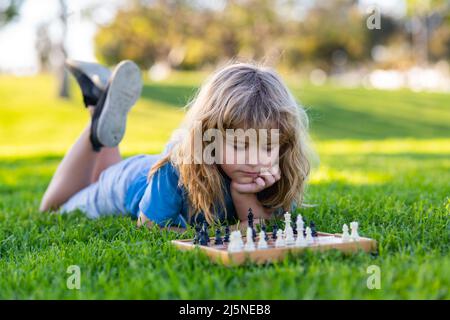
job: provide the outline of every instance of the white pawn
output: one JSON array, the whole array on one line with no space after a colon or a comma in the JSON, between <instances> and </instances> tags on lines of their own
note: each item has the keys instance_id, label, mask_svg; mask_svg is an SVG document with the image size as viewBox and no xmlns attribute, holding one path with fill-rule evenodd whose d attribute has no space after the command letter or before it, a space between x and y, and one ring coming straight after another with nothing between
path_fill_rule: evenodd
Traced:
<instances>
[{"instance_id":1,"label":"white pawn","mask_svg":"<svg viewBox=\"0 0 450 320\"><path fill-rule=\"evenodd\" d=\"M246 243L244 249L246 251L255 251L255 245L253 239L253 233L252 228L248 227L247 230Z\"/></svg>"},{"instance_id":2,"label":"white pawn","mask_svg":"<svg viewBox=\"0 0 450 320\"><path fill-rule=\"evenodd\" d=\"M354 222L356 221L350 223L351 233L350 237L354 240L356 241L359 240L358 227L358 222Z\"/></svg>"},{"instance_id":3,"label":"white pawn","mask_svg":"<svg viewBox=\"0 0 450 320\"><path fill-rule=\"evenodd\" d=\"M284 232L285 237L285 241L286 245L291 245L295 243L295 240L293 231L292 227L289 226L288 228L287 226Z\"/></svg>"},{"instance_id":4,"label":"white pawn","mask_svg":"<svg viewBox=\"0 0 450 320\"><path fill-rule=\"evenodd\" d=\"M240 231L233 231L230 235L230 242L228 247L228 251L231 252L238 252L242 250L243 246L242 238L241 235Z\"/></svg>"},{"instance_id":5,"label":"white pawn","mask_svg":"<svg viewBox=\"0 0 450 320\"><path fill-rule=\"evenodd\" d=\"M266 240L265 239L266 234L265 233L263 230L261 230L259 236L259 240L257 245L258 249L264 249L268 248L268 245Z\"/></svg>"},{"instance_id":6,"label":"white pawn","mask_svg":"<svg viewBox=\"0 0 450 320\"><path fill-rule=\"evenodd\" d=\"M306 240L307 244L313 244L314 242L314 240L312 236L312 231L310 227L306 227Z\"/></svg>"},{"instance_id":7,"label":"white pawn","mask_svg":"<svg viewBox=\"0 0 450 320\"><path fill-rule=\"evenodd\" d=\"M295 242L295 246L306 246L307 244L305 237L303 233L303 229L296 229L301 231L297 231L297 237ZM298 223L297 226L299 225Z\"/></svg>"},{"instance_id":8,"label":"white pawn","mask_svg":"<svg viewBox=\"0 0 450 320\"><path fill-rule=\"evenodd\" d=\"M302 235L303 234L304 226L304 222L301 215L299 214L297 217L296 223L297 229L298 234L301 230Z\"/></svg>"},{"instance_id":9,"label":"white pawn","mask_svg":"<svg viewBox=\"0 0 450 320\"><path fill-rule=\"evenodd\" d=\"M351 240L349 232L349 229L347 225L348 224L344 224L342 230L343 231L342 236L342 241L345 242L349 241Z\"/></svg>"},{"instance_id":10,"label":"white pawn","mask_svg":"<svg viewBox=\"0 0 450 320\"><path fill-rule=\"evenodd\" d=\"M283 230L279 229L277 232L277 238L275 242L275 247L281 247L285 246L285 241L283 235Z\"/></svg>"}]
</instances>

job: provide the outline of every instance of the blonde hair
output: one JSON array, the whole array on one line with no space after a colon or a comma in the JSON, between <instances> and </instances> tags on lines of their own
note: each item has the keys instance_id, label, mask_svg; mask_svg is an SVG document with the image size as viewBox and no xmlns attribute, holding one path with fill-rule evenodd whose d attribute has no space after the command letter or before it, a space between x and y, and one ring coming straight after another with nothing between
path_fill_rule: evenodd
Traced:
<instances>
[{"instance_id":1,"label":"blonde hair","mask_svg":"<svg viewBox=\"0 0 450 320\"><path fill-rule=\"evenodd\" d=\"M210 129L218 129L225 133L225 129L234 129L243 124L247 128L272 128L274 124L279 130L279 141L280 145L279 164L281 172L281 179L271 186L258 194L258 198L263 205L275 208L281 208L286 211L291 209L292 204L301 205L307 178L310 172L308 124L308 119L305 110L297 104L293 96L273 69L254 63L244 63L234 62L221 68L210 76L200 88L196 95L187 105L188 111L182 125L184 136L172 136L173 145L166 155L150 169L149 178L161 167L169 161L179 170L179 185L184 187L187 192L189 201L189 218L201 210L209 224L214 223L218 205L222 206L226 212L223 190L224 180L217 164L196 164L193 160L187 164L180 160L193 155L195 129L193 124L201 122L201 134ZM207 142L202 142L204 147Z\"/></svg>"}]
</instances>

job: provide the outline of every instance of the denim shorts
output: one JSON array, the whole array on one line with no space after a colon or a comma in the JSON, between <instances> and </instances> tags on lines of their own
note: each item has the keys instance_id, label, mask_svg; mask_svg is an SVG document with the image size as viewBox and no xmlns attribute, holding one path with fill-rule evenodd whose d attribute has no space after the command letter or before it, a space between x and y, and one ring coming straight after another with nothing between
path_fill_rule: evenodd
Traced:
<instances>
[{"instance_id":1,"label":"denim shorts","mask_svg":"<svg viewBox=\"0 0 450 320\"><path fill-rule=\"evenodd\" d=\"M109 167L102 172L97 182L90 185L76 193L65 203L60 208L59 212L64 213L79 210L85 213L89 218L96 218L109 215L127 215L131 214L125 209L125 197L129 186L140 174L147 174L150 169L162 156L158 155L137 155L123 160Z\"/></svg>"}]
</instances>

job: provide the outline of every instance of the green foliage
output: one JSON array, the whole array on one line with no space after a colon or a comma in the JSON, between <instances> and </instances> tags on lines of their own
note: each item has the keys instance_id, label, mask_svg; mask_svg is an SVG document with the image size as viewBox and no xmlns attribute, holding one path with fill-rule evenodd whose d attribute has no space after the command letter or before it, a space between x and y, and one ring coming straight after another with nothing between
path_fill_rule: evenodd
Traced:
<instances>
[{"instance_id":1,"label":"green foliage","mask_svg":"<svg viewBox=\"0 0 450 320\"><path fill-rule=\"evenodd\" d=\"M275 1L261 0L233 1L224 1L223 10L215 10L202 7L197 1L180 1L157 1L150 4L138 4L118 12L117 16L111 24L100 28L96 38L96 48L98 57L103 61L112 64L124 59L132 59L138 62L142 67L147 68L156 62L167 62L174 67L184 69L194 69L236 57L260 60L279 61L289 67L298 67L301 63L325 61L325 69L331 61L333 52L340 50L347 53L350 60L361 60L367 58L366 34L367 30L364 26L364 18L351 1L346 0L328 3L324 2L310 10L305 18L300 20L294 13L299 3L288 1L281 6ZM182 57L176 62L174 56Z\"/></svg>"},{"instance_id":2,"label":"green foliage","mask_svg":"<svg viewBox=\"0 0 450 320\"><path fill-rule=\"evenodd\" d=\"M279 263L261 266L249 264L240 267L230 268L214 264L199 252L180 252L169 244L169 239L192 237L192 230L182 235L156 229L149 230L136 228L135 221L127 217L108 217L91 221L79 212L64 216L39 213L37 209L43 192L62 156L89 119L79 96L73 101L56 101L51 77L41 76L36 78L0 77L0 251L0 299L92 299L96 298L151 299L328 299L449 299L450 275L449 236L450 182L450 114L447 95L414 93L406 91L388 92L371 90L305 86L299 87L294 80L290 88L308 109L312 119L311 131L322 163L314 171L307 192L307 202L316 206L299 211L307 218L315 221L319 229L328 232L339 232L342 224L354 220L360 221L361 234L377 239L379 246L379 255L360 254L344 255L336 252L314 253L290 257ZM195 73L176 73L167 82L146 82L142 98L130 115L126 137L121 149L128 154L160 152L172 130L176 128L183 116L182 107L204 77ZM66 286L69 265L79 265L81 270L81 290L69 290ZM381 290L369 290L366 285L369 265L378 265L381 269Z\"/></svg>"},{"instance_id":3,"label":"green foliage","mask_svg":"<svg viewBox=\"0 0 450 320\"><path fill-rule=\"evenodd\" d=\"M15 19L19 14L20 8L24 1L25 0L0 0L0 27Z\"/></svg>"}]
</instances>

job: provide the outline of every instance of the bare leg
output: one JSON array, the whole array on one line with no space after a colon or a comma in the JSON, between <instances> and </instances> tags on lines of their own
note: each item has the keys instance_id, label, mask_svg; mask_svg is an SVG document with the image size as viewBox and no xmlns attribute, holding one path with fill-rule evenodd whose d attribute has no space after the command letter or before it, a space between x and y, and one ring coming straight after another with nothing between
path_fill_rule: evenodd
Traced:
<instances>
[{"instance_id":1,"label":"bare leg","mask_svg":"<svg viewBox=\"0 0 450 320\"><path fill-rule=\"evenodd\" d=\"M90 132L90 123L84 130L73 146L67 153L58 167L43 197L40 207L40 211L47 211L52 209L56 209L68 200L74 194L97 180L101 172L108 167L120 161L121 157L118 147L110 148L102 148L100 152L93 151L89 138ZM93 109L90 107L91 114Z\"/></svg>"},{"instance_id":2,"label":"bare leg","mask_svg":"<svg viewBox=\"0 0 450 320\"><path fill-rule=\"evenodd\" d=\"M91 178L91 183L96 182L103 171L109 167L123 160L120 154L119 147L113 147L111 148L107 147L103 147L99 153L96 160L94 169Z\"/></svg>"}]
</instances>

